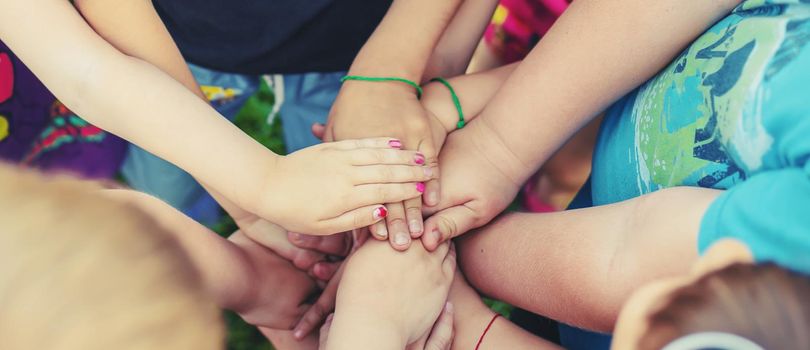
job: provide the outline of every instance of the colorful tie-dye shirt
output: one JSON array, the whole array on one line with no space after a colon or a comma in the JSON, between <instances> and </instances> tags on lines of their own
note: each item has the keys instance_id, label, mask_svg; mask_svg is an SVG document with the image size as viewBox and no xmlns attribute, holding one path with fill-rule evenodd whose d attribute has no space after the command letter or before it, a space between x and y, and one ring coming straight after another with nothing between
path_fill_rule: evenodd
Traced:
<instances>
[{"instance_id":1,"label":"colorful tie-dye shirt","mask_svg":"<svg viewBox=\"0 0 810 350\"><path fill-rule=\"evenodd\" d=\"M700 37L663 71L610 108L605 118L595 152L592 183L593 205L613 203L665 188L677 186L696 186L726 190L710 207L703 218L699 235L699 249L703 251L714 242L725 237L734 237L748 244L758 261L771 261L810 274L810 118L810 0L751 0L744 2Z\"/></svg>"}]
</instances>

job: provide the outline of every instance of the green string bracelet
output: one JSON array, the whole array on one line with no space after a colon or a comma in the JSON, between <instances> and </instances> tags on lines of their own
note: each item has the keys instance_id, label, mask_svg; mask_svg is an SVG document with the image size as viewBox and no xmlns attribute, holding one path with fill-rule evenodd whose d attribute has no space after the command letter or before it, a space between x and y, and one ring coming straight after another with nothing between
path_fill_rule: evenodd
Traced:
<instances>
[{"instance_id":1,"label":"green string bracelet","mask_svg":"<svg viewBox=\"0 0 810 350\"><path fill-rule=\"evenodd\" d=\"M437 77L430 80L432 82L439 82L449 89L451 96L452 100L455 106L459 116L459 120L457 124L457 129L463 128L466 124L463 112L460 101L455 91L448 81L441 77Z\"/></svg>"},{"instance_id":2,"label":"green string bracelet","mask_svg":"<svg viewBox=\"0 0 810 350\"><path fill-rule=\"evenodd\" d=\"M364 81L373 82L387 82L392 81L405 83L415 88L417 93L417 98L421 98L423 91L422 87L418 84L410 80L402 78L394 77L372 77L352 75L347 75L340 79L341 83L342 83L348 80Z\"/></svg>"}]
</instances>

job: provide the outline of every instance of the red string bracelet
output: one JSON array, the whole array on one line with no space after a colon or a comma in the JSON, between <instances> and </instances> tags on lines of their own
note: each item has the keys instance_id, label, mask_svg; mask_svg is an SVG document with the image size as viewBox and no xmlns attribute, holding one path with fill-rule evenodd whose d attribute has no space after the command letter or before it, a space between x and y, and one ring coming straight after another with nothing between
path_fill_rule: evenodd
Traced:
<instances>
[{"instance_id":1,"label":"red string bracelet","mask_svg":"<svg viewBox=\"0 0 810 350\"><path fill-rule=\"evenodd\" d=\"M479 350L479 348L482 343L485 336L490 329L496 319L501 316L499 313L496 313L489 322L478 340L478 341L475 347L475 350Z\"/></svg>"}]
</instances>

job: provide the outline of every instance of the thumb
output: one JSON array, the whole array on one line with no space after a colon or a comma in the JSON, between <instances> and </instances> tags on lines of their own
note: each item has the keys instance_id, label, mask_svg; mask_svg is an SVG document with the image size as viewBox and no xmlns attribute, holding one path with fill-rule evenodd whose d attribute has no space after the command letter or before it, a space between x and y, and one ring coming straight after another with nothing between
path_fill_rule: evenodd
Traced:
<instances>
[{"instance_id":1,"label":"thumb","mask_svg":"<svg viewBox=\"0 0 810 350\"><path fill-rule=\"evenodd\" d=\"M425 156L425 162L424 166L432 168L433 178L426 182L425 191L423 195L423 200L426 206L434 206L439 204L440 200L440 192L439 169L438 162L439 154L439 150L434 143L433 138L429 137L424 139L418 150L420 152Z\"/></svg>"},{"instance_id":2,"label":"thumb","mask_svg":"<svg viewBox=\"0 0 810 350\"><path fill-rule=\"evenodd\" d=\"M429 251L434 251L441 243L460 235L476 227L477 219L477 213L465 205L462 204L442 210L432 216L425 221L425 233L422 237L422 242L425 248Z\"/></svg>"},{"instance_id":3,"label":"thumb","mask_svg":"<svg viewBox=\"0 0 810 350\"><path fill-rule=\"evenodd\" d=\"M313 135L314 136L322 141L324 140L324 137L326 133L326 127L324 124L318 123L313 123L311 127L311 131Z\"/></svg>"}]
</instances>

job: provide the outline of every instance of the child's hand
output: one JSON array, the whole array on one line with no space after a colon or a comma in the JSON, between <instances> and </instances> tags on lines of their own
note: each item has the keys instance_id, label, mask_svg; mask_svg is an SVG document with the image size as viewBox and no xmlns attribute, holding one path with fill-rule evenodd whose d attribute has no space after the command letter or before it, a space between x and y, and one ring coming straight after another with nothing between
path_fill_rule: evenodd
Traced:
<instances>
[{"instance_id":1,"label":"child's hand","mask_svg":"<svg viewBox=\"0 0 810 350\"><path fill-rule=\"evenodd\" d=\"M257 190L258 196L253 212L292 231L323 235L336 233L370 225L385 218L388 212L381 204L396 202L419 197L424 190L424 182L435 178L433 169L424 165L425 156L417 152L400 150L401 142L390 138L349 140L313 146L278 159L268 174L266 187Z\"/></svg>"},{"instance_id":2,"label":"child's hand","mask_svg":"<svg viewBox=\"0 0 810 350\"><path fill-rule=\"evenodd\" d=\"M326 141L389 135L399 138L404 148L419 151L424 155L424 164L433 169L433 180L425 183L423 200L430 205L438 203L439 189L437 159L440 146L434 143L434 132L444 133L444 130L432 130L437 127L416 97L413 88L397 82L373 83L348 81L343 86L333 106L324 135ZM389 239L394 249L403 250L410 246L411 238L419 237L423 232L423 220L421 214L421 198L412 198L407 200L392 200L387 202L388 217L385 224L381 222L374 226L375 238L380 239Z\"/></svg>"},{"instance_id":3,"label":"child's hand","mask_svg":"<svg viewBox=\"0 0 810 350\"><path fill-rule=\"evenodd\" d=\"M426 213L434 214L425 221L425 233L422 237L423 246L429 250L435 249L440 243L462 234L469 230L486 224L506 208L515 197L523 181L516 175L523 172L508 168L499 158L512 157L509 153L485 146L483 140L493 138L483 120L476 120L463 129L453 133L449 137L440 156L442 176L442 196L440 205L426 208Z\"/></svg>"},{"instance_id":4,"label":"child's hand","mask_svg":"<svg viewBox=\"0 0 810 350\"><path fill-rule=\"evenodd\" d=\"M427 334L439 315L445 302L455 270L455 251L448 243L440 245L435 253L429 253L418 244L403 253L392 252L387 245L380 242L368 241L349 258L339 287L334 321L328 344L329 348L343 348L350 344L357 344L358 339L354 339L359 329L363 336L361 342L374 348L391 347L403 348L408 344L414 343Z\"/></svg>"},{"instance_id":5,"label":"child's hand","mask_svg":"<svg viewBox=\"0 0 810 350\"><path fill-rule=\"evenodd\" d=\"M232 310L236 311L245 321L253 325L278 329L291 329L294 324L303 314L306 309L304 303L311 294L316 291L316 283L303 272L294 267L291 262L277 255L268 249L255 242L242 233L238 231L227 239L242 251L245 262L252 275L248 280L251 284L242 286L244 293L237 304L228 306Z\"/></svg>"}]
</instances>

